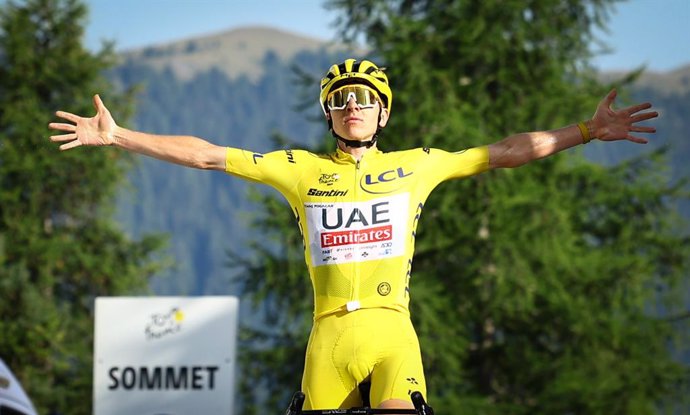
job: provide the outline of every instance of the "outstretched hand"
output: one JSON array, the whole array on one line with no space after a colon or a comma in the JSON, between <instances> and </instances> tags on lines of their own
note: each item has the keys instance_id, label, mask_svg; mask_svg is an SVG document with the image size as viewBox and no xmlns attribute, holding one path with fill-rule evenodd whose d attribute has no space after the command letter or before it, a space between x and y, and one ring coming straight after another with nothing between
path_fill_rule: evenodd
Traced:
<instances>
[{"instance_id":1,"label":"outstretched hand","mask_svg":"<svg viewBox=\"0 0 690 415\"><path fill-rule=\"evenodd\" d=\"M655 111L643 111L652 107L651 103L644 103L617 110L612 109L612 105L615 100L617 93L615 89L608 93L606 97L600 102L592 119L591 123L591 127L593 135L600 140L606 141L625 140L631 141L637 143L644 144L649 141L645 138L631 134L633 133L653 133L657 130L653 127L637 125L639 123L657 117L658 113Z\"/></svg>"},{"instance_id":2,"label":"outstretched hand","mask_svg":"<svg viewBox=\"0 0 690 415\"><path fill-rule=\"evenodd\" d=\"M68 150L82 145L97 146L104 146L114 144L114 131L117 126L109 111L105 106L99 96L95 95L93 98L94 106L97 112L96 115L90 118L82 117L68 112L60 111L56 111L56 116L65 119L71 123L50 123L49 128L61 131L68 132L68 134L54 135L50 137L51 141L65 143L59 146L60 150Z\"/></svg>"}]
</instances>

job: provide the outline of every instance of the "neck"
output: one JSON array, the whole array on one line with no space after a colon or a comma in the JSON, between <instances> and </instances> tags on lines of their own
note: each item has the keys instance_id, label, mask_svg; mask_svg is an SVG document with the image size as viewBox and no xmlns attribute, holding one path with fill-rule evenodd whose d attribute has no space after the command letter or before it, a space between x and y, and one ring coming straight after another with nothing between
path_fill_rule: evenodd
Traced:
<instances>
[{"instance_id":1,"label":"neck","mask_svg":"<svg viewBox=\"0 0 690 415\"><path fill-rule=\"evenodd\" d=\"M340 140L336 139L337 145L340 150L348 154L352 155L355 160L360 160L364 154L370 151L374 151L378 148L375 142L371 147L361 146L363 147L352 147L345 145L345 143Z\"/></svg>"}]
</instances>

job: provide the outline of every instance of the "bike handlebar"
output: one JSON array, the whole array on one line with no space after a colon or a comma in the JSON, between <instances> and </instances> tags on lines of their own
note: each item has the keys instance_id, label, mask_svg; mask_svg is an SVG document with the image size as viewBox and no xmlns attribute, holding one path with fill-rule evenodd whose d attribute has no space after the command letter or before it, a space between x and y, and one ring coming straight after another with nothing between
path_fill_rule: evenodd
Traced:
<instances>
[{"instance_id":1,"label":"bike handlebar","mask_svg":"<svg viewBox=\"0 0 690 415\"><path fill-rule=\"evenodd\" d=\"M300 391L295 393L285 415L336 415L340 414L345 415L395 414L434 415L433 409L427 405L422 395L419 391L412 392L411 399L415 409L391 409L369 408L336 409L318 410L301 410L305 400L305 394Z\"/></svg>"}]
</instances>

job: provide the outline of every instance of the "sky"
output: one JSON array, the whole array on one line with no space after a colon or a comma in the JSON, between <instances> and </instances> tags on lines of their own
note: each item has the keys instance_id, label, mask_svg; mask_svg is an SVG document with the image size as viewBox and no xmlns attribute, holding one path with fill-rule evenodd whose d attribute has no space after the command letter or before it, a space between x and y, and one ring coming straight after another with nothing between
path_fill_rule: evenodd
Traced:
<instances>
[{"instance_id":1,"label":"sky","mask_svg":"<svg viewBox=\"0 0 690 415\"><path fill-rule=\"evenodd\" d=\"M171 41L211 34L246 26L269 26L324 40L333 40L336 35L333 23L338 14L333 11L324 9L323 0L86 0L90 10L86 28L86 47L97 51L103 39L115 41L117 51L165 43ZM613 49L611 53L593 59L594 65L603 70L629 70L644 65L651 71L665 72L690 64L690 0L630 0L616 5L610 17L608 33L599 33L600 38Z\"/></svg>"}]
</instances>

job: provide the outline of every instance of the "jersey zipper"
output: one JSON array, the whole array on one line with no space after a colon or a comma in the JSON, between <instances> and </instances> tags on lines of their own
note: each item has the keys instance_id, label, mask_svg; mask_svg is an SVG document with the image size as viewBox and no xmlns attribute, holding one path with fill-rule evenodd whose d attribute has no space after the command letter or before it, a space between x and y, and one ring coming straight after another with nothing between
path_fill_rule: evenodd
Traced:
<instances>
[{"instance_id":1,"label":"jersey zipper","mask_svg":"<svg viewBox=\"0 0 690 415\"><path fill-rule=\"evenodd\" d=\"M346 307L348 311L355 311L361 307L358 294L360 290L360 257L359 244L354 244L354 247L352 267L353 270L352 277L351 295ZM361 173L361 158L355 162L355 179L353 185L354 205L358 207L357 202L359 200L357 188L357 183L359 182Z\"/></svg>"}]
</instances>

